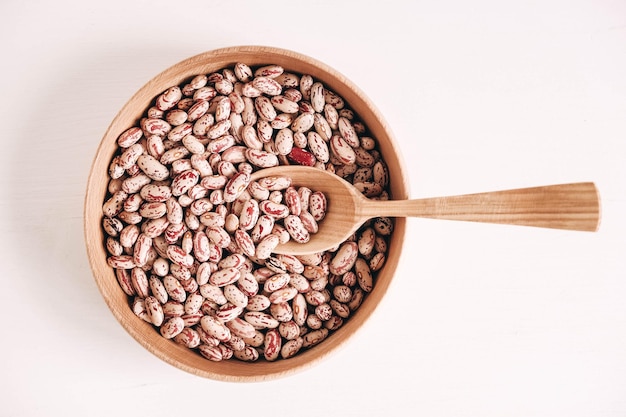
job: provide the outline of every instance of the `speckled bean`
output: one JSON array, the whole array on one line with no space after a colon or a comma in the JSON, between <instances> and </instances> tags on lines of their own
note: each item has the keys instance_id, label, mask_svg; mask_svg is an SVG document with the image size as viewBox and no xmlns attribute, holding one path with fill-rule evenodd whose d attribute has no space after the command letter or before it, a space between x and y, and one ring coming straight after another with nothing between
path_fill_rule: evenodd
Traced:
<instances>
[{"instance_id":1,"label":"speckled bean","mask_svg":"<svg viewBox=\"0 0 626 417\"><path fill-rule=\"evenodd\" d=\"M149 296L144 299L144 303L146 311L147 316L150 320L155 326L160 326L163 322L164 318L164 314L161 305L157 299L153 296Z\"/></svg>"}]
</instances>

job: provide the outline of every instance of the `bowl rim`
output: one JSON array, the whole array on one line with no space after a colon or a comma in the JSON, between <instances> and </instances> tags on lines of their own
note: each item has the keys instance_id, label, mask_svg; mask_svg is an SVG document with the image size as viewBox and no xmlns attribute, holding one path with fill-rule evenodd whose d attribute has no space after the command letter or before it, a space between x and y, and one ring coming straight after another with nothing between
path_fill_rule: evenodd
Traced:
<instances>
[{"instance_id":1,"label":"bowl rim","mask_svg":"<svg viewBox=\"0 0 626 417\"><path fill-rule=\"evenodd\" d=\"M202 358L207 364L200 369L192 364L186 357L198 353L160 336L153 326L136 317L129 306L124 312L118 308L116 300L127 295L120 288L112 268L108 267L103 244L105 237L101 224L102 218L101 206L108 189L103 184L101 167L108 167L116 147L108 141L114 140L131 125L123 125L122 120L130 113L138 113L138 108L133 109L136 103L145 103L138 114L143 114L158 94L173 85L180 85L182 81L200 73L197 67L220 69L226 65L210 64L227 59L234 64L231 57L237 56L241 62L250 62L251 58L260 54L267 57L267 64L273 63L282 64L290 71L290 66L283 64L291 60L292 66L307 65L307 73L324 82L336 92L338 86L354 95L351 99L341 95L357 115L368 112L374 121L367 124L370 129L374 123L387 139L385 143L386 154L383 158L387 163L391 154L394 160L393 193L395 199L407 199L409 191L403 155L399 149L392 130L377 107L356 84L335 69L316 59L296 51L271 46L243 45L225 47L206 51L177 62L156 75L135 92L114 117L101 139L92 161L87 181L83 214L84 237L91 271L102 297L115 318L136 341L155 356L171 365L194 375L216 380L231 382L254 382L282 378L308 369L342 348L369 319L389 288L401 258L405 234L406 218L395 219L395 229L385 265L381 271L386 278L382 284L377 283L356 313L361 320L349 319L337 332L332 332L324 342L293 357L272 362L250 363L232 360L221 362L212 362ZM176 77L178 81L166 81L182 67L189 68ZM261 374L252 368L263 369ZM150 337L151 333L157 334L158 338Z\"/></svg>"}]
</instances>

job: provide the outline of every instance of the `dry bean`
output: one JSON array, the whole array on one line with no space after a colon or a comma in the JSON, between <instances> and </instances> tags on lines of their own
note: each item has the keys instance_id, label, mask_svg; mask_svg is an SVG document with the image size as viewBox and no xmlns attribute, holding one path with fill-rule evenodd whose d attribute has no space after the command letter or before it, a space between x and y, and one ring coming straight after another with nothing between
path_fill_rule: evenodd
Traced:
<instances>
[{"instance_id":1,"label":"dry bean","mask_svg":"<svg viewBox=\"0 0 626 417\"><path fill-rule=\"evenodd\" d=\"M269 295L269 299L271 303L276 304L285 303L291 300L298 294L298 290L294 287L290 286L286 286L286 287L279 289L275 291Z\"/></svg>"},{"instance_id":2,"label":"dry bean","mask_svg":"<svg viewBox=\"0 0 626 417\"><path fill-rule=\"evenodd\" d=\"M234 145L227 149L222 152L222 161L219 165L218 170L221 174L226 176L230 178L233 175L237 172L237 168L235 168L234 164L240 164L247 161L246 154L247 147L238 145ZM246 172L241 170L240 170L240 172Z\"/></svg>"},{"instance_id":3,"label":"dry bean","mask_svg":"<svg viewBox=\"0 0 626 417\"><path fill-rule=\"evenodd\" d=\"M337 109L340 110L344 108L345 104L344 100L341 97L331 90L325 89L324 94L325 97L325 101L333 106Z\"/></svg>"},{"instance_id":4,"label":"dry bean","mask_svg":"<svg viewBox=\"0 0 626 417\"><path fill-rule=\"evenodd\" d=\"M245 349L246 345L244 340L240 337L235 335L231 333L231 337L228 341L224 342L220 348L225 347L231 351L223 352L223 359L230 358L235 351L240 351Z\"/></svg>"},{"instance_id":5,"label":"dry bean","mask_svg":"<svg viewBox=\"0 0 626 417\"><path fill-rule=\"evenodd\" d=\"M325 105L324 88L323 84L319 82L315 82L310 89L310 101L314 111L319 113L323 111Z\"/></svg>"},{"instance_id":6,"label":"dry bean","mask_svg":"<svg viewBox=\"0 0 626 417\"><path fill-rule=\"evenodd\" d=\"M120 233L119 237L119 241L122 247L127 248L131 248L135 243L139 235L140 231L138 226L132 224L125 227Z\"/></svg>"},{"instance_id":7,"label":"dry bean","mask_svg":"<svg viewBox=\"0 0 626 417\"><path fill-rule=\"evenodd\" d=\"M145 306L144 300L143 298L135 297L131 306L133 313L146 322L152 324L151 320L147 313Z\"/></svg>"},{"instance_id":8,"label":"dry bean","mask_svg":"<svg viewBox=\"0 0 626 417\"><path fill-rule=\"evenodd\" d=\"M164 305L163 303L162 307L165 318L176 317L181 317L184 313L184 305L177 301L168 300Z\"/></svg>"},{"instance_id":9,"label":"dry bean","mask_svg":"<svg viewBox=\"0 0 626 417\"><path fill-rule=\"evenodd\" d=\"M341 136L336 134L331 137L330 142L330 147L334 156L339 159L342 164L347 165L354 164L356 160L356 154L354 148Z\"/></svg>"},{"instance_id":10,"label":"dry bean","mask_svg":"<svg viewBox=\"0 0 626 417\"><path fill-rule=\"evenodd\" d=\"M249 256L255 256L256 254L257 248L255 247L255 243L248 233L242 229L237 229L235 232L235 241L238 247L240 248L242 252ZM263 248L262 251L273 250L270 246L269 248ZM265 252L262 253L265 254Z\"/></svg>"},{"instance_id":11,"label":"dry bean","mask_svg":"<svg viewBox=\"0 0 626 417\"><path fill-rule=\"evenodd\" d=\"M310 212L306 211L305 211L300 214L299 218L302 223L303 227L311 234L315 234L319 231L319 227L318 223L315 218Z\"/></svg>"},{"instance_id":12,"label":"dry bean","mask_svg":"<svg viewBox=\"0 0 626 417\"><path fill-rule=\"evenodd\" d=\"M144 201L140 194L136 193L128 196L128 198L124 201L123 206L123 210L127 212L134 212L138 211L141 205Z\"/></svg>"},{"instance_id":13,"label":"dry bean","mask_svg":"<svg viewBox=\"0 0 626 417\"><path fill-rule=\"evenodd\" d=\"M156 326L160 326L163 322L164 318L164 314L161 305L157 299L153 296L149 296L144 299L145 310L147 315L151 323Z\"/></svg>"},{"instance_id":14,"label":"dry bean","mask_svg":"<svg viewBox=\"0 0 626 417\"><path fill-rule=\"evenodd\" d=\"M252 79L253 73L252 69L247 65L243 63L236 63L234 67L234 72L236 76L239 81L246 82Z\"/></svg>"},{"instance_id":15,"label":"dry bean","mask_svg":"<svg viewBox=\"0 0 626 417\"><path fill-rule=\"evenodd\" d=\"M283 74L284 70L281 66L277 65L268 65L257 68L254 72L254 77L268 77L275 78L282 74Z\"/></svg>"},{"instance_id":16,"label":"dry bean","mask_svg":"<svg viewBox=\"0 0 626 417\"><path fill-rule=\"evenodd\" d=\"M289 340L285 343L283 345L281 349L281 358L286 359L293 357L299 352L303 345L304 339L300 337L292 340Z\"/></svg>"},{"instance_id":17,"label":"dry bean","mask_svg":"<svg viewBox=\"0 0 626 417\"><path fill-rule=\"evenodd\" d=\"M346 242L342 244L330 263L329 266L330 272L337 275L340 275L349 271L354 265L356 261L358 254L358 245L354 242Z\"/></svg>"},{"instance_id":18,"label":"dry bean","mask_svg":"<svg viewBox=\"0 0 626 417\"><path fill-rule=\"evenodd\" d=\"M233 335L240 337L244 339L254 337L256 333L255 328L251 324L244 320L240 318L235 318L225 323L225 324L231 331Z\"/></svg>"},{"instance_id":19,"label":"dry bean","mask_svg":"<svg viewBox=\"0 0 626 417\"><path fill-rule=\"evenodd\" d=\"M304 294L305 299L307 303L311 305L316 307L326 302L326 300L323 294L318 290L313 290Z\"/></svg>"},{"instance_id":20,"label":"dry bean","mask_svg":"<svg viewBox=\"0 0 626 417\"><path fill-rule=\"evenodd\" d=\"M356 288L353 293L351 300L347 303L348 308L352 311L353 311L357 310L360 306L363 300L364 296L364 292L361 288Z\"/></svg>"},{"instance_id":21,"label":"dry bean","mask_svg":"<svg viewBox=\"0 0 626 417\"><path fill-rule=\"evenodd\" d=\"M307 133L308 145L310 150L318 161L325 163L329 161L330 155L328 147L325 141L321 135L316 132L311 131Z\"/></svg>"},{"instance_id":22,"label":"dry bean","mask_svg":"<svg viewBox=\"0 0 626 417\"><path fill-rule=\"evenodd\" d=\"M258 202L253 199L251 199L244 202L242 208L241 212L239 216L239 226L244 230L250 230L255 227L259 219L260 210Z\"/></svg>"},{"instance_id":23,"label":"dry bean","mask_svg":"<svg viewBox=\"0 0 626 417\"><path fill-rule=\"evenodd\" d=\"M263 76L256 76L252 81L252 85L262 93L272 96L275 96L280 94L282 90L282 86L278 82L273 79L269 77Z\"/></svg>"},{"instance_id":24,"label":"dry bean","mask_svg":"<svg viewBox=\"0 0 626 417\"><path fill-rule=\"evenodd\" d=\"M219 261L217 265L218 269L235 268L239 270L245 266L246 259L243 255L236 253L232 253Z\"/></svg>"},{"instance_id":25,"label":"dry bean","mask_svg":"<svg viewBox=\"0 0 626 417\"><path fill-rule=\"evenodd\" d=\"M375 272L381 269L385 262L386 258L385 253L381 252L379 252L370 259L369 264L370 269Z\"/></svg>"},{"instance_id":26,"label":"dry bean","mask_svg":"<svg viewBox=\"0 0 626 417\"><path fill-rule=\"evenodd\" d=\"M209 360L217 362L221 361L223 359L221 350L216 346L211 346L203 344L198 346L198 350L202 356Z\"/></svg>"},{"instance_id":27,"label":"dry bean","mask_svg":"<svg viewBox=\"0 0 626 417\"><path fill-rule=\"evenodd\" d=\"M148 277L143 269L139 268L133 268L130 275L131 279L131 284L135 293L139 297L143 298L147 297L150 293L150 286L148 282Z\"/></svg>"},{"instance_id":28,"label":"dry bean","mask_svg":"<svg viewBox=\"0 0 626 417\"><path fill-rule=\"evenodd\" d=\"M250 311L262 311L268 308L271 304L271 302L267 296L261 294L257 294L249 298L247 308Z\"/></svg>"},{"instance_id":29,"label":"dry bean","mask_svg":"<svg viewBox=\"0 0 626 417\"><path fill-rule=\"evenodd\" d=\"M128 194L132 194L136 193L140 191L142 187L150 183L151 179L147 175L143 174L137 174L127 178L123 181L121 186L122 190Z\"/></svg>"},{"instance_id":30,"label":"dry bean","mask_svg":"<svg viewBox=\"0 0 626 417\"><path fill-rule=\"evenodd\" d=\"M297 74L293 73L284 72L279 75L275 76L274 79L278 82L285 88L293 88L298 86L299 84L299 77Z\"/></svg>"},{"instance_id":31,"label":"dry bean","mask_svg":"<svg viewBox=\"0 0 626 417\"><path fill-rule=\"evenodd\" d=\"M284 287L288 284L290 279L290 275L286 273L277 273L268 278L264 283L263 290L269 293L273 292Z\"/></svg>"},{"instance_id":32,"label":"dry bean","mask_svg":"<svg viewBox=\"0 0 626 417\"><path fill-rule=\"evenodd\" d=\"M380 217L375 219L373 226L376 233L382 236L387 236L391 234L393 230L393 223L390 217Z\"/></svg>"},{"instance_id":33,"label":"dry bean","mask_svg":"<svg viewBox=\"0 0 626 417\"><path fill-rule=\"evenodd\" d=\"M293 313L290 305L286 302L278 302L270 304L270 312L273 317L280 322L286 322L291 320L293 316Z\"/></svg>"},{"instance_id":34,"label":"dry bean","mask_svg":"<svg viewBox=\"0 0 626 417\"><path fill-rule=\"evenodd\" d=\"M292 320L288 320L280 323L278 328L279 332L284 339L291 340L295 339L300 336L301 329L299 325Z\"/></svg>"},{"instance_id":35,"label":"dry bean","mask_svg":"<svg viewBox=\"0 0 626 417\"><path fill-rule=\"evenodd\" d=\"M169 88L160 95L157 99L155 104L158 109L162 111L168 110L176 105L182 97L182 93L180 88L176 86Z\"/></svg>"},{"instance_id":36,"label":"dry bean","mask_svg":"<svg viewBox=\"0 0 626 417\"><path fill-rule=\"evenodd\" d=\"M316 305L315 312L316 316L320 318L320 320L325 321L329 320L332 315L333 311L330 305L326 303L324 303L317 306Z\"/></svg>"},{"instance_id":37,"label":"dry bean","mask_svg":"<svg viewBox=\"0 0 626 417\"><path fill-rule=\"evenodd\" d=\"M241 129L241 138L244 143L248 148L252 149L261 150L263 147L263 142L260 140L254 127L250 125L244 125Z\"/></svg>"},{"instance_id":38,"label":"dry bean","mask_svg":"<svg viewBox=\"0 0 626 417\"><path fill-rule=\"evenodd\" d=\"M244 314L244 320L251 324L253 326L258 329L270 329L278 327L279 323L275 318L268 314L260 311L249 311Z\"/></svg>"},{"instance_id":39,"label":"dry bean","mask_svg":"<svg viewBox=\"0 0 626 417\"><path fill-rule=\"evenodd\" d=\"M270 124L273 129L277 130L281 130L289 127L291 124L293 120L293 116L291 114L285 113L281 113L276 116L274 120L272 120ZM285 152L281 155L285 155L289 152Z\"/></svg>"},{"instance_id":40,"label":"dry bean","mask_svg":"<svg viewBox=\"0 0 626 417\"><path fill-rule=\"evenodd\" d=\"M149 284L152 295L160 304L166 303L169 297L167 292L162 282L159 278L155 276L151 276L149 279Z\"/></svg>"},{"instance_id":41,"label":"dry bean","mask_svg":"<svg viewBox=\"0 0 626 417\"><path fill-rule=\"evenodd\" d=\"M232 202L236 200L244 191L247 187L250 182L250 177L247 173L243 172L237 172L232 176L226 184L224 190L224 198L225 202Z\"/></svg>"},{"instance_id":42,"label":"dry bean","mask_svg":"<svg viewBox=\"0 0 626 417\"><path fill-rule=\"evenodd\" d=\"M303 272L304 266L300 260L296 256L285 254L279 254L278 258L285 266L288 271L293 274L299 274Z\"/></svg>"},{"instance_id":43,"label":"dry bean","mask_svg":"<svg viewBox=\"0 0 626 417\"><path fill-rule=\"evenodd\" d=\"M163 279L163 283L166 290L170 298L171 299L181 303L185 301L186 297L186 293L179 280L174 277L175 276L170 275L166 275Z\"/></svg>"},{"instance_id":44,"label":"dry bean","mask_svg":"<svg viewBox=\"0 0 626 417\"><path fill-rule=\"evenodd\" d=\"M312 113L302 113L297 117L293 121L291 127L294 133L299 132L305 132L309 130L313 125L314 121L314 117Z\"/></svg>"},{"instance_id":45,"label":"dry bean","mask_svg":"<svg viewBox=\"0 0 626 417\"><path fill-rule=\"evenodd\" d=\"M116 277L121 289L129 296L135 296L135 291L132 285L132 280L131 275L128 268L116 268L115 273Z\"/></svg>"},{"instance_id":46,"label":"dry bean","mask_svg":"<svg viewBox=\"0 0 626 417\"><path fill-rule=\"evenodd\" d=\"M306 325L309 329L313 330L317 330L322 328L324 324L320 317L315 314L309 314L306 319Z\"/></svg>"},{"instance_id":47,"label":"dry bean","mask_svg":"<svg viewBox=\"0 0 626 417\"><path fill-rule=\"evenodd\" d=\"M170 224L165 216L157 219L148 220L142 224L141 229L142 233L151 238L154 238L162 235Z\"/></svg>"},{"instance_id":48,"label":"dry bean","mask_svg":"<svg viewBox=\"0 0 626 417\"><path fill-rule=\"evenodd\" d=\"M325 322L324 323L324 328L330 331L333 331L337 329L342 326L344 322L343 318L337 315L333 315L330 319Z\"/></svg>"},{"instance_id":49,"label":"dry bean","mask_svg":"<svg viewBox=\"0 0 626 417\"><path fill-rule=\"evenodd\" d=\"M193 314L185 314L180 317L184 320L185 326L186 327L192 327L196 325L200 322L201 317L204 315L202 312L200 312Z\"/></svg>"},{"instance_id":50,"label":"dry bean","mask_svg":"<svg viewBox=\"0 0 626 417\"><path fill-rule=\"evenodd\" d=\"M110 256L106 259L109 266L117 270L124 269L122 270L131 269L136 266L134 262L133 257L129 255L121 255L117 256Z\"/></svg>"},{"instance_id":51,"label":"dry bean","mask_svg":"<svg viewBox=\"0 0 626 417\"><path fill-rule=\"evenodd\" d=\"M255 256L260 259L267 259L271 254L276 247L280 242L279 237L274 234L269 234L261 239L258 243L255 250Z\"/></svg>"},{"instance_id":52,"label":"dry bean","mask_svg":"<svg viewBox=\"0 0 626 417\"><path fill-rule=\"evenodd\" d=\"M220 322L224 323L234 319L240 315L244 311L244 307L237 306L229 302L219 307L217 311L215 312L215 316Z\"/></svg>"},{"instance_id":53,"label":"dry bean","mask_svg":"<svg viewBox=\"0 0 626 417\"><path fill-rule=\"evenodd\" d=\"M197 184L200 178L200 174L195 170L191 169L182 172L173 179L171 187L173 196L179 196L185 193L193 186Z\"/></svg>"},{"instance_id":54,"label":"dry bean","mask_svg":"<svg viewBox=\"0 0 626 417\"><path fill-rule=\"evenodd\" d=\"M167 139L172 142L178 143L187 136L193 133L193 124L184 122L175 126L167 135ZM176 110L182 114L187 115L187 113L182 110Z\"/></svg>"},{"instance_id":55,"label":"dry bean","mask_svg":"<svg viewBox=\"0 0 626 417\"><path fill-rule=\"evenodd\" d=\"M315 330L308 333L303 336L303 347L310 347L315 345L319 343L327 337L329 333L327 329L318 329L320 330Z\"/></svg>"},{"instance_id":56,"label":"dry bean","mask_svg":"<svg viewBox=\"0 0 626 417\"><path fill-rule=\"evenodd\" d=\"M239 288L246 296L251 297L257 295L259 289L259 285L257 280L255 279L253 274L249 272L244 273L240 274L240 279L236 282Z\"/></svg>"},{"instance_id":57,"label":"dry bean","mask_svg":"<svg viewBox=\"0 0 626 417\"><path fill-rule=\"evenodd\" d=\"M181 279L183 278L179 279L181 285L186 292L188 294L192 294L198 291L199 287L196 280L192 278L186 279Z\"/></svg>"},{"instance_id":58,"label":"dry bean","mask_svg":"<svg viewBox=\"0 0 626 417\"><path fill-rule=\"evenodd\" d=\"M284 113L293 114L297 113L299 108L297 102L291 100L281 95L277 95L272 97L270 101L274 108L279 111Z\"/></svg>"},{"instance_id":59,"label":"dry bean","mask_svg":"<svg viewBox=\"0 0 626 417\"><path fill-rule=\"evenodd\" d=\"M304 326L308 315L307 302L305 297L302 293L298 293L292 301L293 320L296 324L300 326Z\"/></svg>"},{"instance_id":60,"label":"dry bean","mask_svg":"<svg viewBox=\"0 0 626 417\"><path fill-rule=\"evenodd\" d=\"M224 295L222 290L216 285L212 284L204 284L199 286L200 294L208 300L220 305L227 303L227 300Z\"/></svg>"},{"instance_id":61,"label":"dry bean","mask_svg":"<svg viewBox=\"0 0 626 417\"><path fill-rule=\"evenodd\" d=\"M238 307L245 308L248 303L248 296L243 293L238 287L232 284L224 286L224 295L226 299L234 305Z\"/></svg>"},{"instance_id":62,"label":"dry bean","mask_svg":"<svg viewBox=\"0 0 626 417\"><path fill-rule=\"evenodd\" d=\"M378 183L372 182L355 182L353 185L358 191L364 195L369 198L373 198L378 196L382 193L383 189Z\"/></svg>"},{"instance_id":63,"label":"dry bean","mask_svg":"<svg viewBox=\"0 0 626 417\"><path fill-rule=\"evenodd\" d=\"M260 211L267 215L272 217L275 219L283 219L289 216L290 211L288 206L283 204L274 202L270 200L265 200L260 203L259 206Z\"/></svg>"},{"instance_id":64,"label":"dry bean","mask_svg":"<svg viewBox=\"0 0 626 417\"><path fill-rule=\"evenodd\" d=\"M274 154L263 150L249 149L246 152L246 157L248 161L253 165L260 168L268 168L279 165L278 157Z\"/></svg>"},{"instance_id":65,"label":"dry bean","mask_svg":"<svg viewBox=\"0 0 626 417\"><path fill-rule=\"evenodd\" d=\"M121 212L124 206L124 202L128 196L127 192L121 190L116 192L104 203L103 208L103 214L111 219Z\"/></svg>"},{"instance_id":66,"label":"dry bean","mask_svg":"<svg viewBox=\"0 0 626 417\"><path fill-rule=\"evenodd\" d=\"M249 362L253 362L259 359L259 354L257 350L253 347L249 346L247 346L242 350L233 352L234 357L242 361Z\"/></svg>"},{"instance_id":67,"label":"dry bean","mask_svg":"<svg viewBox=\"0 0 626 417\"><path fill-rule=\"evenodd\" d=\"M321 113L314 113L314 128L317 133L322 137L324 141L329 141L333 133L331 126L325 118Z\"/></svg>"},{"instance_id":68,"label":"dry bean","mask_svg":"<svg viewBox=\"0 0 626 417\"><path fill-rule=\"evenodd\" d=\"M286 216L284 220L284 224L286 229L293 240L299 243L307 243L310 239L310 235L309 231L304 225L300 217L291 214Z\"/></svg>"},{"instance_id":69,"label":"dry bean","mask_svg":"<svg viewBox=\"0 0 626 417\"><path fill-rule=\"evenodd\" d=\"M189 295L186 300L184 306L184 310L185 314L195 314L199 312L204 299L201 294L195 293Z\"/></svg>"},{"instance_id":70,"label":"dry bean","mask_svg":"<svg viewBox=\"0 0 626 417\"><path fill-rule=\"evenodd\" d=\"M110 254L114 256L118 256L123 254L124 250L123 246L120 244L119 240L109 236L106 240L106 246L107 250Z\"/></svg>"},{"instance_id":71,"label":"dry bean","mask_svg":"<svg viewBox=\"0 0 626 417\"><path fill-rule=\"evenodd\" d=\"M272 229L272 234L277 236L279 241L279 244L283 244L287 243L290 239L290 236L286 229L285 229L283 225L276 223L275 223Z\"/></svg>"},{"instance_id":72,"label":"dry bean","mask_svg":"<svg viewBox=\"0 0 626 417\"><path fill-rule=\"evenodd\" d=\"M200 321L202 328L208 335L217 339L221 341L226 341L230 339L231 333L229 329L221 322L214 317L205 314Z\"/></svg>"},{"instance_id":73,"label":"dry bean","mask_svg":"<svg viewBox=\"0 0 626 417\"><path fill-rule=\"evenodd\" d=\"M352 291L349 286L343 285L338 285L333 288L333 296L337 301L341 303L345 303L349 302L352 297Z\"/></svg>"},{"instance_id":74,"label":"dry bean","mask_svg":"<svg viewBox=\"0 0 626 417\"><path fill-rule=\"evenodd\" d=\"M122 148L127 148L133 145L139 141L143 136L142 130L138 127L132 127L120 134L117 140L117 144Z\"/></svg>"},{"instance_id":75,"label":"dry bean","mask_svg":"<svg viewBox=\"0 0 626 417\"><path fill-rule=\"evenodd\" d=\"M229 79L225 78L222 79L215 82L215 88L217 92L223 95L227 95L231 93L232 92L234 87L232 83Z\"/></svg>"},{"instance_id":76,"label":"dry bean","mask_svg":"<svg viewBox=\"0 0 626 417\"><path fill-rule=\"evenodd\" d=\"M240 273L238 269L230 267L218 270L211 274L209 281L212 284L218 287L223 287L227 285L235 283L239 279Z\"/></svg>"},{"instance_id":77,"label":"dry bean","mask_svg":"<svg viewBox=\"0 0 626 417\"><path fill-rule=\"evenodd\" d=\"M255 222L254 227L251 232L250 236L253 242L257 243L266 236L272 232L273 227L275 223L274 217L264 214L259 216L257 221Z\"/></svg>"},{"instance_id":78,"label":"dry bean","mask_svg":"<svg viewBox=\"0 0 626 417\"><path fill-rule=\"evenodd\" d=\"M266 360L271 361L278 359L282 345L282 340L280 335L277 329L270 329L266 333L264 345L264 356Z\"/></svg>"},{"instance_id":79,"label":"dry bean","mask_svg":"<svg viewBox=\"0 0 626 417\"><path fill-rule=\"evenodd\" d=\"M178 335L174 336L174 340L178 343L191 349L195 348L200 345L201 342L199 334L196 330L189 327L184 327Z\"/></svg>"},{"instance_id":80,"label":"dry bean","mask_svg":"<svg viewBox=\"0 0 626 417\"><path fill-rule=\"evenodd\" d=\"M259 117L265 120L270 122L276 118L277 114L276 110L272 104L269 98L262 96L257 96L254 101L254 105Z\"/></svg>"}]
</instances>

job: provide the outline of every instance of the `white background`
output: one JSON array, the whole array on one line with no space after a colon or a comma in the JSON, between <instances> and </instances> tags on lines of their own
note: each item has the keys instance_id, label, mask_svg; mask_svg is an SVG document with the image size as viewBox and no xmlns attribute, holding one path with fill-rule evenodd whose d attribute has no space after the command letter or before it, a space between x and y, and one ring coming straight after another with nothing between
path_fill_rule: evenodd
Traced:
<instances>
[{"instance_id":1,"label":"white background","mask_svg":"<svg viewBox=\"0 0 626 417\"><path fill-rule=\"evenodd\" d=\"M101 2L58 0L53 2L6 0L0 1L0 141L0 259L0 416L220 415L377 416L626 416L626 52L626 4L623 0L451 1L210 1L110 0ZM595 181L603 197L603 223L597 234L411 219L404 257L389 293L365 328L343 349L314 368L288 378L253 384L224 383L195 377L158 360L126 334L105 305L89 271L82 231L82 210L87 174L99 141L118 110L150 77L181 60L210 49L243 44L278 46L316 57L352 79L377 105L393 129L404 155L413 198L576 181Z\"/></svg>"}]
</instances>

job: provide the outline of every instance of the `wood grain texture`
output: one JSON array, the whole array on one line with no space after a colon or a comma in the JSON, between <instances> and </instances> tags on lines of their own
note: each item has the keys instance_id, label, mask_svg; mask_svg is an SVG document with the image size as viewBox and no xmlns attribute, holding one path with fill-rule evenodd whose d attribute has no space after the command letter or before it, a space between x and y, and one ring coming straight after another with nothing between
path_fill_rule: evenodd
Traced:
<instances>
[{"instance_id":1,"label":"wood grain texture","mask_svg":"<svg viewBox=\"0 0 626 417\"><path fill-rule=\"evenodd\" d=\"M588 182L560 184L490 192L414 200L403 202L395 202L386 206L370 205L367 209L370 215L380 210L390 215L403 213L407 216L441 219L528 226L578 231L596 231L600 223L600 203L598 191L594 183Z\"/></svg>"},{"instance_id":2,"label":"wood grain texture","mask_svg":"<svg viewBox=\"0 0 626 417\"><path fill-rule=\"evenodd\" d=\"M84 233L89 261L95 280L104 299L115 317L131 336L144 347L162 360L187 372L203 377L227 381L243 382L273 379L304 370L326 357L349 340L371 315L386 292L393 277L401 255L405 232L405 222L401 218L396 222L395 231L390 241L386 264L379 273L375 287L355 314L323 343L288 360L268 362L245 363L233 360L221 362L212 362L203 358L197 353L161 337L155 329L134 315L129 306L129 300L119 287L112 269L107 265L104 244L104 234L101 227L103 202L107 192L108 177L107 172L109 163L116 149L116 142L118 135L138 121L156 96L171 86L179 84L197 74L207 74L239 62L254 66L266 64L279 64L289 71L310 74L321 81L344 98L367 125L373 136L377 138L381 154L389 166L391 181L391 194L397 199L407 199L408 189L402 158L388 125L374 105L358 87L332 68L310 57L291 51L276 48L257 46L240 46L220 49L200 54L183 61L162 72L149 81L126 103L113 120L101 141L93 161L87 185L84 206Z\"/></svg>"},{"instance_id":3,"label":"wood grain texture","mask_svg":"<svg viewBox=\"0 0 626 417\"><path fill-rule=\"evenodd\" d=\"M348 239L363 223L372 218L384 216L391 217L414 217L540 227L578 231L596 231L600 221L600 204L598 192L593 183L572 183L461 195L408 200L395 200L383 201L367 199L351 184L336 176L316 168L297 166L282 166L258 171L253 174L253 179L269 176L289 176L295 185L308 187L324 193L328 201L328 209L324 220L320 222L318 232L312 235L309 242L302 244L291 241L276 248L277 253L301 255L327 250Z\"/></svg>"}]
</instances>

